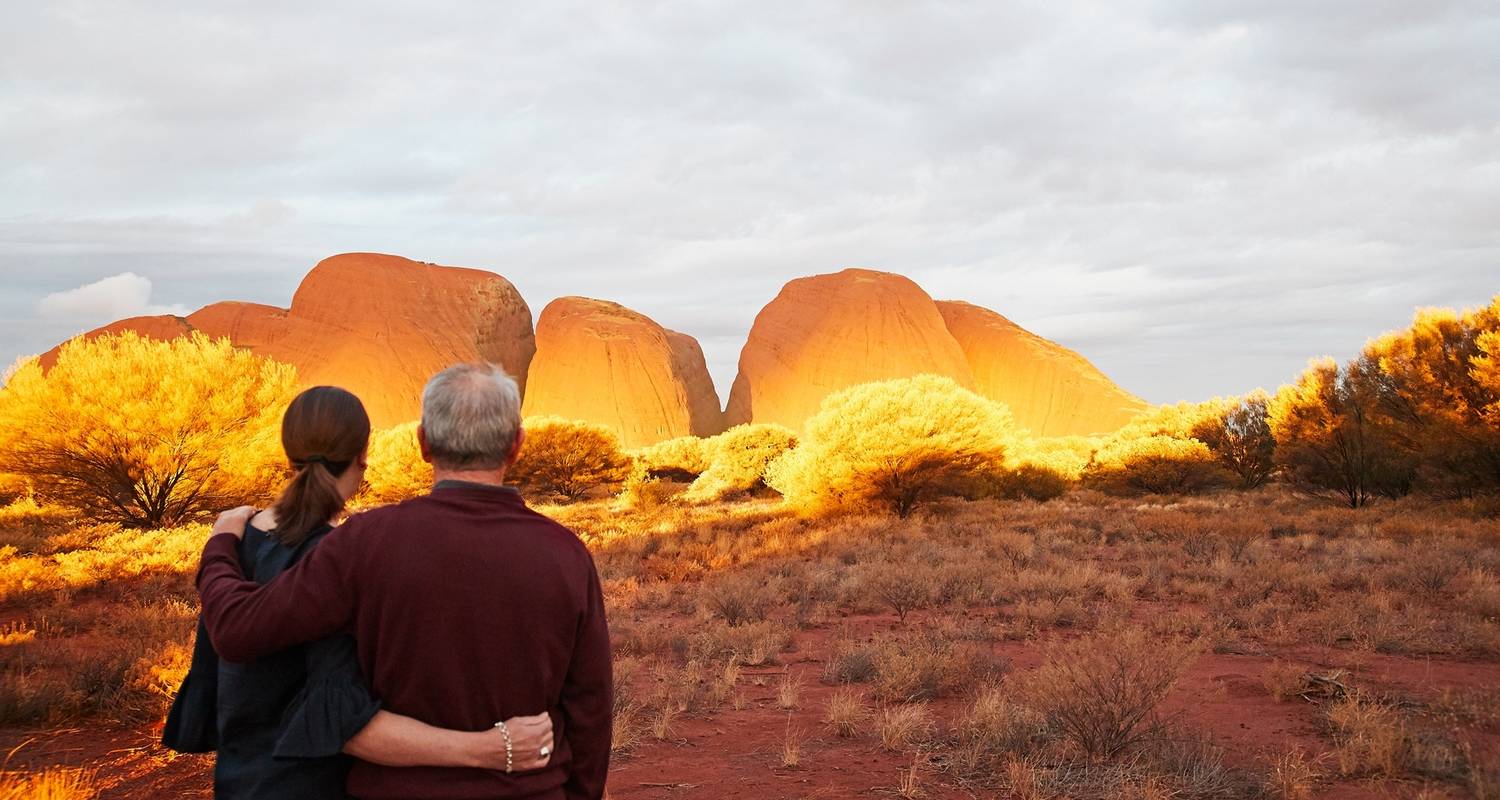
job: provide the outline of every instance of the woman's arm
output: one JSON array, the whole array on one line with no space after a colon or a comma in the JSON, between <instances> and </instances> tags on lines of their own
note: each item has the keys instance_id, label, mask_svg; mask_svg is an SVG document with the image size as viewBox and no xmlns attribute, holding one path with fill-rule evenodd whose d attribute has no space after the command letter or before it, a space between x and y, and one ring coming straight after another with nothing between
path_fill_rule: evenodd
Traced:
<instances>
[{"instance_id":1,"label":"woman's arm","mask_svg":"<svg viewBox=\"0 0 1500 800\"><path fill-rule=\"evenodd\" d=\"M512 771L536 769L547 765L553 745L552 719L546 714L508 719L504 732L497 727L477 732L444 729L383 709L367 687L361 674L354 639L342 634L307 644L304 651L307 682L284 716L274 755L280 758L319 758L344 752L366 761L394 767L422 766L469 767L504 770L507 764L506 733L510 736L510 762Z\"/></svg>"},{"instance_id":2,"label":"woman's arm","mask_svg":"<svg viewBox=\"0 0 1500 800\"><path fill-rule=\"evenodd\" d=\"M506 765L506 746L504 733L497 727L483 732L466 732L434 727L415 719L381 710L354 736L345 743L344 752L369 762L395 767L416 766L470 767L504 770ZM505 722L511 739L512 771L521 771L542 768L548 763L553 742L551 717L545 713L533 716L513 718ZM549 756L541 756L542 747L548 747Z\"/></svg>"}]
</instances>

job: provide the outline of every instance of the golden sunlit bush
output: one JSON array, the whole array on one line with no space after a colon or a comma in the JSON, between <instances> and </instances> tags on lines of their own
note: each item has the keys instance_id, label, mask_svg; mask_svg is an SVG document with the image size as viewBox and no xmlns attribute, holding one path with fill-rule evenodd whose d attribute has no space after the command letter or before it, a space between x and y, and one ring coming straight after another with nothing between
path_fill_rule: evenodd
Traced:
<instances>
[{"instance_id":1,"label":"golden sunlit bush","mask_svg":"<svg viewBox=\"0 0 1500 800\"><path fill-rule=\"evenodd\" d=\"M1016 468L1005 470L990 480L987 485L988 493L998 498L1014 500L1026 499L1044 501L1059 497L1066 493L1073 482L1064 474L1052 468L1032 463L1025 463Z\"/></svg>"},{"instance_id":2,"label":"golden sunlit bush","mask_svg":"<svg viewBox=\"0 0 1500 800\"><path fill-rule=\"evenodd\" d=\"M1006 456L1017 437L1009 409L974 393L945 377L923 375L850 387L825 398L818 413L806 421L800 444L768 466L765 482L782 494L791 506L808 512L880 504L904 518L921 502L941 495L973 492L977 482L1004 469Z\"/></svg>"},{"instance_id":3,"label":"golden sunlit bush","mask_svg":"<svg viewBox=\"0 0 1500 800\"><path fill-rule=\"evenodd\" d=\"M1296 382L1282 387L1271 400L1268 409L1269 424L1276 440L1275 460L1291 484L1310 492L1332 493L1342 498L1351 507L1361 507L1376 495L1398 496L1410 489L1414 466L1399 454L1390 425L1382 425L1376 407L1379 401L1377 379L1368 363L1355 362L1343 369L1331 358L1314 360Z\"/></svg>"},{"instance_id":4,"label":"golden sunlit bush","mask_svg":"<svg viewBox=\"0 0 1500 800\"><path fill-rule=\"evenodd\" d=\"M23 476L14 474L0 473L0 505L8 504L33 495L30 481ZM0 449L4 449L4 443L0 443Z\"/></svg>"},{"instance_id":5,"label":"golden sunlit bush","mask_svg":"<svg viewBox=\"0 0 1500 800\"><path fill-rule=\"evenodd\" d=\"M709 463L706 448L706 440L695 436L682 436L653 444L634 451L633 455L636 461L644 470L647 478L662 478L684 482L691 481L708 469Z\"/></svg>"},{"instance_id":6,"label":"golden sunlit bush","mask_svg":"<svg viewBox=\"0 0 1500 800\"><path fill-rule=\"evenodd\" d=\"M1192 494L1225 485L1227 478L1225 472L1204 443L1192 438L1177 438L1165 435L1149 435L1137 438L1116 438L1095 454L1095 459L1083 473L1084 485L1114 494Z\"/></svg>"},{"instance_id":7,"label":"golden sunlit bush","mask_svg":"<svg viewBox=\"0 0 1500 800\"><path fill-rule=\"evenodd\" d=\"M1094 454L1105 442L1104 437L1066 436L1027 439L1019 444L1010 461L1042 468L1058 474L1070 481L1077 481Z\"/></svg>"},{"instance_id":8,"label":"golden sunlit bush","mask_svg":"<svg viewBox=\"0 0 1500 800\"><path fill-rule=\"evenodd\" d=\"M623 483L630 475L632 462L622 449L617 435L609 427L583 421L551 417L532 417L523 422L525 437L519 458L507 475L508 480L524 487L553 493L574 501L594 489Z\"/></svg>"},{"instance_id":9,"label":"golden sunlit bush","mask_svg":"<svg viewBox=\"0 0 1500 800\"><path fill-rule=\"evenodd\" d=\"M1263 485L1275 470L1275 440L1269 424L1269 395L1258 390L1242 398L1228 399L1219 413L1205 416L1192 427L1191 436L1207 446L1221 466L1236 476L1239 488L1250 489Z\"/></svg>"},{"instance_id":10,"label":"golden sunlit bush","mask_svg":"<svg viewBox=\"0 0 1500 800\"><path fill-rule=\"evenodd\" d=\"M294 369L200 335L161 342L127 333L65 343L53 368L44 371L36 359L21 365L0 393L0 470L28 477L40 496L78 509L91 517L143 528L179 524L203 513L255 500L263 502L275 487L284 467L278 442L280 417L295 391Z\"/></svg>"},{"instance_id":11,"label":"golden sunlit bush","mask_svg":"<svg viewBox=\"0 0 1500 800\"><path fill-rule=\"evenodd\" d=\"M365 485L356 499L358 505L377 505L397 502L424 494L430 489L434 479L433 466L422 458L416 432L419 423L411 422L391 428L374 431L370 438Z\"/></svg>"},{"instance_id":12,"label":"golden sunlit bush","mask_svg":"<svg viewBox=\"0 0 1500 800\"><path fill-rule=\"evenodd\" d=\"M183 527L145 531L135 530L116 530L91 542L89 546L46 555L22 555L13 547L0 547L0 601L20 595L82 588L114 580L152 574L181 573L196 564L208 534L207 525L190 525Z\"/></svg>"},{"instance_id":13,"label":"golden sunlit bush","mask_svg":"<svg viewBox=\"0 0 1500 800\"><path fill-rule=\"evenodd\" d=\"M768 464L785 453L796 444L796 434L788 428L773 424L747 424L736 426L723 433L703 441L702 452L708 466L693 482L683 498L696 502L715 501L764 486L763 478Z\"/></svg>"},{"instance_id":14,"label":"golden sunlit bush","mask_svg":"<svg viewBox=\"0 0 1500 800\"><path fill-rule=\"evenodd\" d=\"M1368 343L1353 368L1368 374L1376 423L1389 431L1393 446L1413 462L1415 488L1445 497L1464 497L1500 489L1500 421L1493 416L1500 390L1489 376L1494 367L1487 359L1495 352L1493 336L1500 330L1500 295L1489 306L1462 312L1446 309L1419 310L1408 328L1383 335Z\"/></svg>"},{"instance_id":15,"label":"golden sunlit bush","mask_svg":"<svg viewBox=\"0 0 1500 800\"><path fill-rule=\"evenodd\" d=\"M1484 407L1483 411L1486 419L1491 425L1500 427L1500 331L1490 331L1480 335L1476 341L1480 352L1472 361L1471 375L1481 391L1488 395L1491 399Z\"/></svg>"}]
</instances>

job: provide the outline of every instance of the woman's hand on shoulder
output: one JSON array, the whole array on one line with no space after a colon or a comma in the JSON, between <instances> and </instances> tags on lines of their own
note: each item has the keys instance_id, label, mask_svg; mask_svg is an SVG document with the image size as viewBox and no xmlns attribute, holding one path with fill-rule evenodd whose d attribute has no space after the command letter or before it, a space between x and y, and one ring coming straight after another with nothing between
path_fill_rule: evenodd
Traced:
<instances>
[{"instance_id":1,"label":"woman's hand on shoulder","mask_svg":"<svg viewBox=\"0 0 1500 800\"><path fill-rule=\"evenodd\" d=\"M250 519L256 514L257 510L251 506L241 506L220 513L214 523L211 535L223 534L227 533L233 535L237 538L242 538L246 526Z\"/></svg>"}]
</instances>

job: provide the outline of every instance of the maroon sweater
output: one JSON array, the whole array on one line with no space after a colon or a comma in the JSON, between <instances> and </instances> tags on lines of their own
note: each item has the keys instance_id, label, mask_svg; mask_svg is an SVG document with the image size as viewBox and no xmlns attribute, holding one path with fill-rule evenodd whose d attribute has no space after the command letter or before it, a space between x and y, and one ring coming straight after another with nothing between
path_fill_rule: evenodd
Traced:
<instances>
[{"instance_id":1,"label":"maroon sweater","mask_svg":"<svg viewBox=\"0 0 1500 800\"><path fill-rule=\"evenodd\" d=\"M297 565L262 587L242 577L233 536L212 535L205 547L198 577L203 619L213 644L225 661L244 662L346 629L355 636L363 673L385 708L445 728L479 731L511 716L551 712L557 748L546 769L508 775L490 770L434 767L392 768L358 761L349 776L348 791L358 798L487 798L553 795L560 785L570 800L602 797L610 755L612 695L610 646L599 581L589 551L569 529L529 509L514 489L445 482L427 496L352 516Z\"/></svg>"}]
</instances>

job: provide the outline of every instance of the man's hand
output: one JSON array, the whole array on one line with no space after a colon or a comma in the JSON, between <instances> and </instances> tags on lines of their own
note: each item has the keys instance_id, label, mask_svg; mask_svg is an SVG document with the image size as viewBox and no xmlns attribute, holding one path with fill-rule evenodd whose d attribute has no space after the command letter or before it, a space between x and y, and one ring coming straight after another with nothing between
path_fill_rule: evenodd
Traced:
<instances>
[{"instance_id":1,"label":"man's hand","mask_svg":"<svg viewBox=\"0 0 1500 800\"><path fill-rule=\"evenodd\" d=\"M543 713L536 716L514 717L505 721L506 729L510 735L512 759L511 766L513 772L539 769L548 765L554 745L552 720L548 714ZM482 734L482 749L479 766L487 769L502 770L506 769L506 740L504 734L498 726ZM548 750L546 755L541 755L544 747Z\"/></svg>"},{"instance_id":2,"label":"man's hand","mask_svg":"<svg viewBox=\"0 0 1500 800\"><path fill-rule=\"evenodd\" d=\"M257 510L251 506L241 506L220 513L214 524L211 535L227 533L233 535L237 538L241 538L250 519L256 514Z\"/></svg>"}]
</instances>

